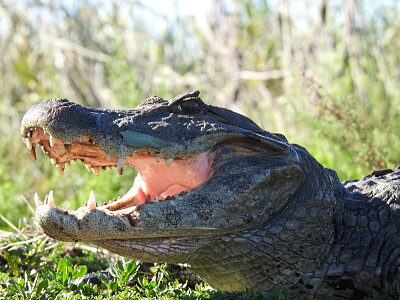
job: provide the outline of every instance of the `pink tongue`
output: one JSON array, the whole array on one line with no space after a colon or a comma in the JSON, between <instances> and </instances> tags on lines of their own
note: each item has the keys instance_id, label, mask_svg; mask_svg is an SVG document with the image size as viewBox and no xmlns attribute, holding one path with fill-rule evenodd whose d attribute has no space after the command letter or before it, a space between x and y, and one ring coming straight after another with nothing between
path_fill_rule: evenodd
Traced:
<instances>
[{"instance_id":1,"label":"pink tongue","mask_svg":"<svg viewBox=\"0 0 400 300\"><path fill-rule=\"evenodd\" d=\"M191 189L190 187L184 186L177 184L176 184L166 188L168 189L160 194L159 193L159 197L165 197L177 194L186 190Z\"/></svg>"},{"instance_id":2,"label":"pink tongue","mask_svg":"<svg viewBox=\"0 0 400 300\"><path fill-rule=\"evenodd\" d=\"M164 159L163 159L158 163L154 157L147 157L138 159L134 161L134 166L139 173L135 179L133 190L138 190L135 197L139 202L143 203L148 194L153 199L158 196L159 198L174 195L186 190L194 188L203 183L208 178L210 171L208 153L203 153L201 154L184 159L174 160L170 166L167 166Z\"/></svg>"}]
</instances>

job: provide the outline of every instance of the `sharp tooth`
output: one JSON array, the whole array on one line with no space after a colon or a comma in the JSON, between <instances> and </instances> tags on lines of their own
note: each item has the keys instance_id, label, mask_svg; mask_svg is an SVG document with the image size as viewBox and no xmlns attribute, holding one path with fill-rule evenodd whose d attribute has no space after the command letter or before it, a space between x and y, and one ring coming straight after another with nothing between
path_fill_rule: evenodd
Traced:
<instances>
[{"instance_id":1,"label":"sharp tooth","mask_svg":"<svg viewBox=\"0 0 400 300\"><path fill-rule=\"evenodd\" d=\"M44 145L41 145L40 147L42 151L42 152L46 154L46 151Z\"/></svg>"},{"instance_id":2,"label":"sharp tooth","mask_svg":"<svg viewBox=\"0 0 400 300\"><path fill-rule=\"evenodd\" d=\"M161 160L161 156L156 156L156 160L158 164Z\"/></svg>"},{"instance_id":3,"label":"sharp tooth","mask_svg":"<svg viewBox=\"0 0 400 300\"><path fill-rule=\"evenodd\" d=\"M146 205L147 204L153 202L151 200L151 196L149 195L148 194L145 200Z\"/></svg>"},{"instance_id":4,"label":"sharp tooth","mask_svg":"<svg viewBox=\"0 0 400 300\"><path fill-rule=\"evenodd\" d=\"M166 159L165 162L165 163L167 167L171 165L173 161L173 158L168 158L170 159Z\"/></svg>"},{"instance_id":5,"label":"sharp tooth","mask_svg":"<svg viewBox=\"0 0 400 300\"><path fill-rule=\"evenodd\" d=\"M36 145L37 144L33 143L30 150L29 149L29 153L33 160L36 160Z\"/></svg>"},{"instance_id":6,"label":"sharp tooth","mask_svg":"<svg viewBox=\"0 0 400 300\"><path fill-rule=\"evenodd\" d=\"M88 171L91 171L92 166L90 164L86 164L85 162L85 166Z\"/></svg>"},{"instance_id":7,"label":"sharp tooth","mask_svg":"<svg viewBox=\"0 0 400 300\"><path fill-rule=\"evenodd\" d=\"M66 142L65 144L64 142L64 147L67 154L71 154L71 152L72 144L68 142Z\"/></svg>"},{"instance_id":8,"label":"sharp tooth","mask_svg":"<svg viewBox=\"0 0 400 300\"><path fill-rule=\"evenodd\" d=\"M34 196L34 200L36 207L38 207L42 205L43 205L43 203L40 198L37 192L36 194L35 192Z\"/></svg>"},{"instance_id":9,"label":"sharp tooth","mask_svg":"<svg viewBox=\"0 0 400 300\"><path fill-rule=\"evenodd\" d=\"M34 142L33 144L31 140L28 136L28 138L24 138L23 140L26 145L28 149L28 151L33 160L36 160L36 154L35 149L36 145Z\"/></svg>"},{"instance_id":10,"label":"sharp tooth","mask_svg":"<svg viewBox=\"0 0 400 300\"><path fill-rule=\"evenodd\" d=\"M159 201L159 197L157 196L155 196L154 201L154 202L158 202Z\"/></svg>"},{"instance_id":11,"label":"sharp tooth","mask_svg":"<svg viewBox=\"0 0 400 300\"><path fill-rule=\"evenodd\" d=\"M106 159L108 162L111 158L111 155L110 154L106 154Z\"/></svg>"},{"instance_id":12,"label":"sharp tooth","mask_svg":"<svg viewBox=\"0 0 400 300\"><path fill-rule=\"evenodd\" d=\"M47 196L46 194L45 202L44 204L48 205L48 206L53 208L56 207L55 204L53 195L53 191L51 190Z\"/></svg>"},{"instance_id":13,"label":"sharp tooth","mask_svg":"<svg viewBox=\"0 0 400 300\"><path fill-rule=\"evenodd\" d=\"M127 160L124 158L120 158L122 159L117 159L117 166L118 172L121 176L123 174L125 162Z\"/></svg>"},{"instance_id":14,"label":"sharp tooth","mask_svg":"<svg viewBox=\"0 0 400 300\"><path fill-rule=\"evenodd\" d=\"M57 167L61 175L64 175L65 165L64 163L61 163L57 165Z\"/></svg>"},{"instance_id":15,"label":"sharp tooth","mask_svg":"<svg viewBox=\"0 0 400 300\"><path fill-rule=\"evenodd\" d=\"M163 196L161 197L161 201L163 201L167 198L164 196Z\"/></svg>"},{"instance_id":16,"label":"sharp tooth","mask_svg":"<svg viewBox=\"0 0 400 300\"><path fill-rule=\"evenodd\" d=\"M54 145L54 139L52 135L50 135L49 140L50 147L53 147Z\"/></svg>"},{"instance_id":17,"label":"sharp tooth","mask_svg":"<svg viewBox=\"0 0 400 300\"><path fill-rule=\"evenodd\" d=\"M57 162L55 158L50 158L52 164L55 165L57 164Z\"/></svg>"},{"instance_id":18,"label":"sharp tooth","mask_svg":"<svg viewBox=\"0 0 400 300\"><path fill-rule=\"evenodd\" d=\"M93 192L93 189L90 193L88 201L86 205L89 210L92 210L96 208L97 206L94 190Z\"/></svg>"},{"instance_id":19,"label":"sharp tooth","mask_svg":"<svg viewBox=\"0 0 400 300\"><path fill-rule=\"evenodd\" d=\"M24 142L29 150L33 149L32 148L32 143L29 137L28 138L24 138Z\"/></svg>"},{"instance_id":20,"label":"sharp tooth","mask_svg":"<svg viewBox=\"0 0 400 300\"><path fill-rule=\"evenodd\" d=\"M27 134L28 139L30 136L31 138L31 132L30 130Z\"/></svg>"},{"instance_id":21,"label":"sharp tooth","mask_svg":"<svg viewBox=\"0 0 400 300\"><path fill-rule=\"evenodd\" d=\"M92 167L91 170L96 176L100 176L100 171L99 167Z\"/></svg>"}]
</instances>

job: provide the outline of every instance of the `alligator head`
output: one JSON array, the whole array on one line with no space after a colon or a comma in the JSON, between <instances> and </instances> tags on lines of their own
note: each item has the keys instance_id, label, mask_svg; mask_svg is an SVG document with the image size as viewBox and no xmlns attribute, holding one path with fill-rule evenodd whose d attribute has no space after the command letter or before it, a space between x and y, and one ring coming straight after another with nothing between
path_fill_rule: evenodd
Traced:
<instances>
[{"instance_id":1,"label":"alligator head","mask_svg":"<svg viewBox=\"0 0 400 300\"><path fill-rule=\"evenodd\" d=\"M48 236L65 241L88 241L122 255L151 262L185 263L214 287L227 290L259 289L268 290L276 284L288 285L301 290L316 290L322 279L306 275L315 272L320 264L316 257L327 257L332 239L332 216L334 201L333 192L337 179L318 164L305 149L288 143L284 136L267 132L246 117L229 110L205 104L199 97L199 91L178 96L169 101L153 96L134 109L118 110L87 108L64 99L46 100L30 109L22 120L21 133L32 157L36 158L34 147L38 144L62 173L66 164L73 160L80 160L96 175L102 169L116 167L121 176L125 166L134 167L138 173L130 190L122 198L98 206L93 192L86 204L74 212L55 206L52 193L46 196L44 203L35 195L38 223ZM293 253L286 257L283 253Z\"/></svg>"}]
</instances>

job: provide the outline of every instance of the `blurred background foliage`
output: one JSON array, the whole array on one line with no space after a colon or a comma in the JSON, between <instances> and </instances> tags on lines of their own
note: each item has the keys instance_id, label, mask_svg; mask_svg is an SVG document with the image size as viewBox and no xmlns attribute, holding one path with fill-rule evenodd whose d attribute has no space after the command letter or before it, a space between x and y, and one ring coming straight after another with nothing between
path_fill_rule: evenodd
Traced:
<instances>
[{"instance_id":1,"label":"blurred background foliage","mask_svg":"<svg viewBox=\"0 0 400 300\"><path fill-rule=\"evenodd\" d=\"M342 180L359 178L375 169L396 167L400 161L400 18L399 1L315 0L219 0L191 1L97 0L75 1L29 0L22 1L0 0L0 184L0 213L17 226L19 218L32 216L30 209L35 191L43 197L50 189L54 189L56 203L64 208L75 209L84 203L92 189L96 191L98 201L106 201L128 190L133 180L135 170L128 170L121 178L116 172L108 171L96 177L79 164L68 166L63 178L39 150L37 163L31 160L19 134L20 121L26 109L46 98L63 97L87 106L122 108L134 107L142 100L155 94L167 99L183 92L199 89L203 100L246 114L269 131L283 133L291 142L303 145L325 166L336 170Z\"/></svg>"}]
</instances>

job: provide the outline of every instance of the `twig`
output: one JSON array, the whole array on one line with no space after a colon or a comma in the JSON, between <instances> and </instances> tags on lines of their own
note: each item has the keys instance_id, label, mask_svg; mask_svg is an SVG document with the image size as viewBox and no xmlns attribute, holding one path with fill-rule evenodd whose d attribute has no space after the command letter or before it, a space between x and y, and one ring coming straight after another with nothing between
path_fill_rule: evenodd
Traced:
<instances>
[{"instance_id":1,"label":"twig","mask_svg":"<svg viewBox=\"0 0 400 300\"><path fill-rule=\"evenodd\" d=\"M35 211L29 202L24 195L23 197L22 195L22 198L27 206L28 206L29 209L33 215L33 216L35 215Z\"/></svg>"},{"instance_id":2,"label":"twig","mask_svg":"<svg viewBox=\"0 0 400 300\"><path fill-rule=\"evenodd\" d=\"M104 62L110 59L110 56L104 53L89 49L79 44L73 42L69 40L45 34L43 34L41 39L42 41L50 43L57 47L61 48L62 49L70 50L84 57L99 61Z\"/></svg>"},{"instance_id":3,"label":"twig","mask_svg":"<svg viewBox=\"0 0 400 300\"><path fill-rule=\"evenodd\" d=\"M183 75L178 74L173 69L166 68L165 71L164 76L156 76L153 81L157 84L164 83L167 77L171 84L176 85L196 85L210 81L214 81L218 79L225 78L232 78L234 77L242 80L266 81L270 80L283 78L284 74L283 70L257 71L243 70L239 70L235 72L223 72L203 74L199 74L187 73Z\"/></svg>"},{"instance_id":4,"label":"twig","mask_svg":"<svg viewBox=\"0 0 400 300\"><path fill-rule=\"evenodd\" d=\"M28 244L32 242L46 237L49 238L44 234L42 235L41 235L31 239L23 241L12 243L0 248L0 251L10 248L14 246L19 245Z\"/></svg>"},{"instance_id":5,"label":"twig","mask_svg":"<svg viewBox=\"0 0 400 300\"><path fill-rule=\"evenodd\" d=\"M0 213L0 218L12 228L17 232L20 233L21 231L13 224L6 218L1 214Z\"/></svg>"}]
</instances>

